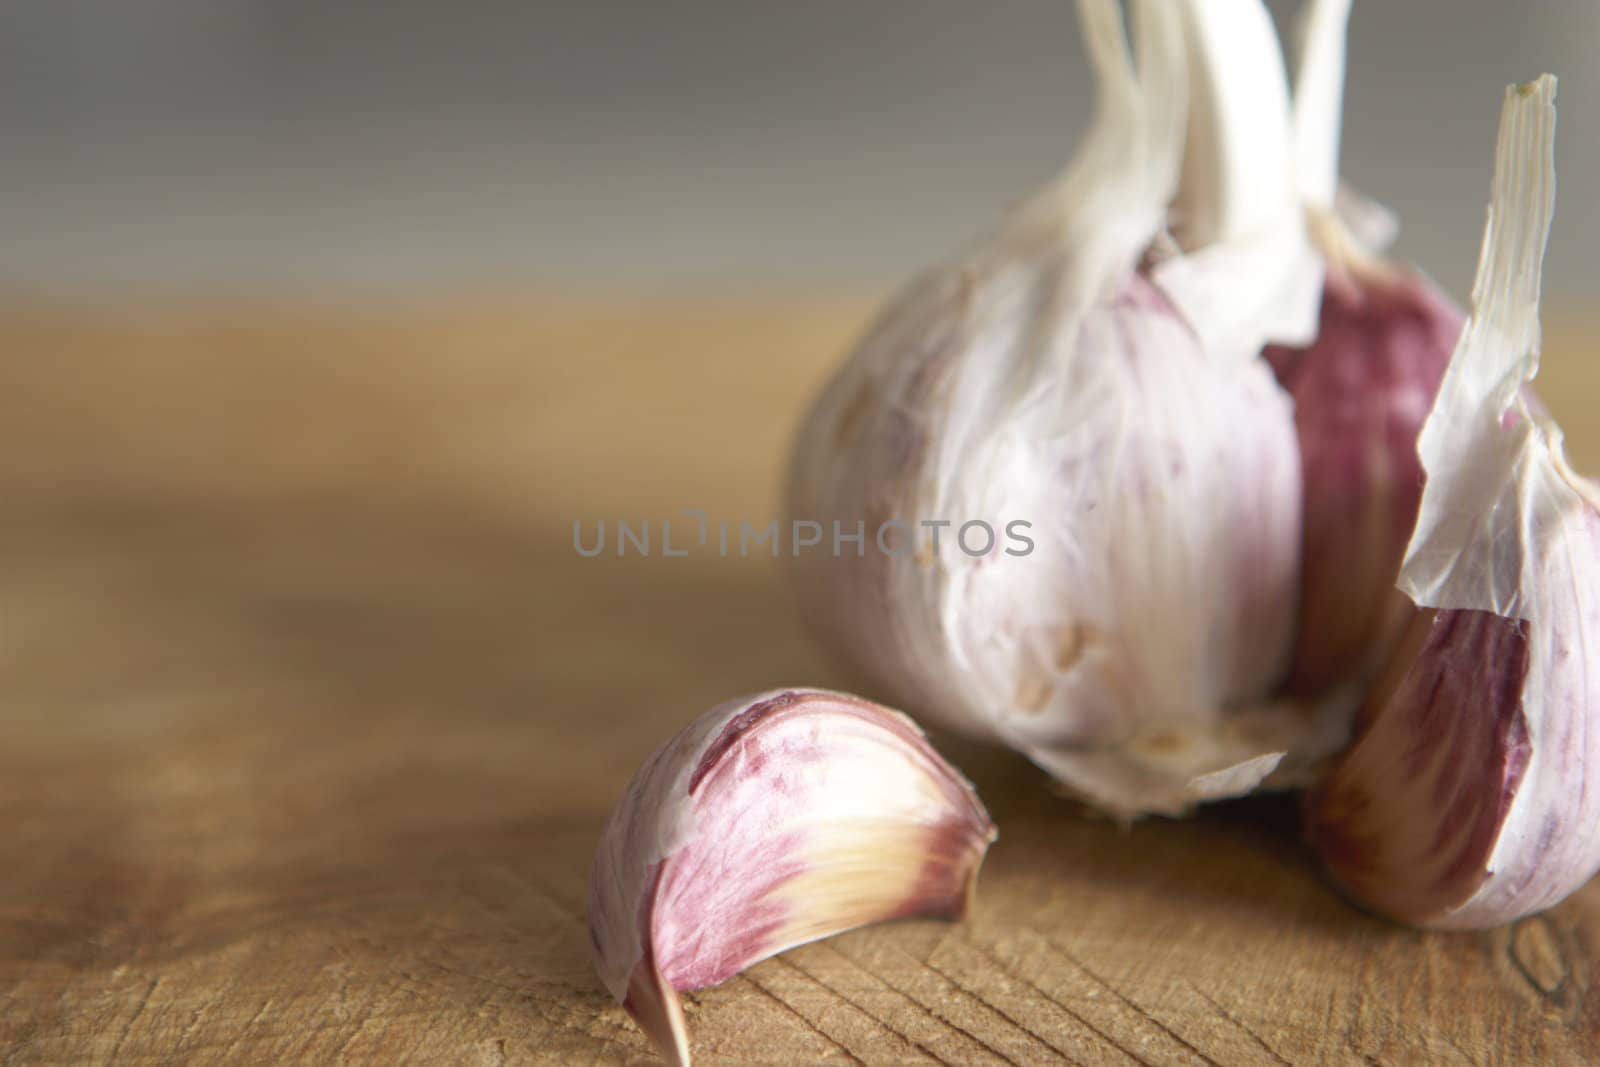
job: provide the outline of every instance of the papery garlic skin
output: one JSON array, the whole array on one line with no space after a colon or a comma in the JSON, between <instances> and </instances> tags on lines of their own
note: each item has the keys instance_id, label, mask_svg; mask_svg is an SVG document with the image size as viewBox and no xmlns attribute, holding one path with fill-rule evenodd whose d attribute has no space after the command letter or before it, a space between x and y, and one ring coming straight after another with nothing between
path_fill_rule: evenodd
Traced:
<instances>
[{"instance_id":1,"label":"papery garlic skin","mask_svg":"<svg viewBox=\"0 0 1600 1067\"><path fill-rule=\"evenodd\" d=\"M1300 531L1299 465L1291 407L1258 353L1269 340L1303 343L1312 336L1322 268L1308 239L1290 165L1287 88L1271 20L1256 0L1143 0L1134 4L1138 69L1130 65L1115 3L1083 0L1085 35L1102 87L1099 116L1075 165L960 262L921 278L891 304L810 413L796 447L788 499L791 515L875 531L898 519L888 551L800 558L798 590L813 626L893 701L963 732L1014 746L1098 806L1121 816L1180 812L1199 801L1254 789L1306 736L1304 715L1260 710L1287 669L1297 589ZM1025 518L1038 547L1028 556L966 556L949 542L935 555L921 520L1002 522Z\"/></svg>"},{"instance_id":2,"label":"papery garlic skin","mask_svg":"<svg viewBox=\"0 0 1600 1067\"><path fill-rule=\"evenodd\" d=\"M590 879L589 924L596 965L602 980L671 1063L689 1063L687 1040L676 992L714 985L783 950L871 922L916 915L961 918L966 912L979 865L997 834L970 784L929 746L919 729L903 715L844 693L785 689L728 702L708 712L651 756L630 784L602 835Z\"/></svg>"},{"instance_id":3,"label":"papery garlic skin","mask_svg":"<svg viewBox=\"0 0 1600 1067\"><path fill-rule=\"evenodd\" d=\"M1600 489L1568 468L1558 428L1528 400L1524 385L1538 372L1540 269L1553 209L1554 78L1508 89L1502 115L1490 215L1474 291L1474 308L1418 444L1428 479L1399 585L1424 611L1359 720L1356 742L1307 799L1308 835L1335 877L1354 897L1391 916L1420 926L1470 928L1498 925L1553 906L1600 871L1600 680L1593 637L1600 634Z\"/></svg>"}]
</instances>

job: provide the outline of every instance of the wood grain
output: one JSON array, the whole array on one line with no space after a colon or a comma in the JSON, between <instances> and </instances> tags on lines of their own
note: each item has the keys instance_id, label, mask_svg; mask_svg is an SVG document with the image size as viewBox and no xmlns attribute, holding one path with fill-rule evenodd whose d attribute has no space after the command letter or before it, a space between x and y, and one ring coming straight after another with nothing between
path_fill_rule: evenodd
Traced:
<instances>
[{"instance_id":1,"label":"wood grain","mask_svg":"<svg viewBox=\"0 0 1600 1067\"><path fill-rule=\"evenodd\" d=\"M361 308L217 301L205 305L15 302L0 312L0 1041L5 1063L645 1063L646 1045L591 974L582 913L589 854L612 801L647 751L712 702L772 685L841 682L799 630L771 559L577 557L571 520L667 518L690 506L733 521L770 519L781 452L802 401L862 322L864 299L519 298L370 301ZM1039 774L1009 755L939 739L975 780L1001 827L970 923L902 922L798 949L687 1001L701 1064L1238 1064L1582 1063L1600 1058L1600 889L1592 886L1546 916L1489 934L1423 935L1361 915L1328 891L1297 841L1293 804L1274 799L1225 805L1186 822L1151 820L1125 832L1052 795ZM1600 376L1575 328L1548 344L1545 385L1582 466L1600 471Z\"/></svg>"}]
</instances>

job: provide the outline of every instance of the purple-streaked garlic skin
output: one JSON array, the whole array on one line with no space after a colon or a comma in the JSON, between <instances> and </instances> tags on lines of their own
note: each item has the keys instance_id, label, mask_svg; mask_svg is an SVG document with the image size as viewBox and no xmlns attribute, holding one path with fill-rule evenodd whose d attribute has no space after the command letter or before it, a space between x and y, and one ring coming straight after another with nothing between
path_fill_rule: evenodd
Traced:
<instances>
[{"instance_id":1,"label":"purple-streaked garlic skin","mask_svg":"<svg viewBox=\"0 0 1600 1067\"><path fill-rule=\"evenodd\" d=\"M1561 621L1517 621L1487 611L1451 610L1417 613L1385 682L1358 716L1355 741L1320 785L1306 795L1307 836L1335 879L1353 898L1388 916L1420 927L1490 928L1551 907L1585 884L1600 868L1600 676L1583 641L1600 628L1600 512L1586 509L1565 514L1558 529L1543 531L1547 548L1541 569Z\"/></svg>"},{"instance_id":2,"label":"purple-streaked garlic skin","mask_svg":"<svg viewBox=\"0 0 1600 1067\"><path fill-rule=\"evenodd\" d=\"M1417 516L1424 477L1415 446L1462 328L1463 313L1424 278L1383 264L1330 269L1323 295L1318 336L1303 348L1269 347L1264 354L1294 401L1305 501L1299 609L1289 693L1313 699L1377 665L1373 662L1398 636L1415 608L1394 586Z\"/></svg>"},{"instance_id":3,"label":"purple-streaked garlic skin","mask_svg":"<svg viewBox=\"0 0 1600 1067\"><path fill-rule=\"evenodd\" d=\"M847 694L804 689L778 691L730 702L708 712L654 754L631 782L602 835L590 879L589 924L597 971L668 1059L687 1063L687 1048L675 993L714 985L787 948L872 922L908 916L964 917L976 874L996 830L968 782L935 752L909 718Z\"/></svg>"},{"instance_id":4,"label":"purple-streaked garlic skin","mask_svg":"<svg viewBox=\"0 0 1600 1067\"><path fill-rule=\"evenodd\" d=\"M1337 882L1354 899L1391 918L1427 926L1466 901L1487 879L1487 863L1512 798L1526 771L1530 749L1521 696L1528 669L1528 642L1516 623L1485 611L1414 612L1401 678L1380 690L1358 716L1353 744L1324 781L1306 795L1307 837Z\"/></svg>"}]
</instances>

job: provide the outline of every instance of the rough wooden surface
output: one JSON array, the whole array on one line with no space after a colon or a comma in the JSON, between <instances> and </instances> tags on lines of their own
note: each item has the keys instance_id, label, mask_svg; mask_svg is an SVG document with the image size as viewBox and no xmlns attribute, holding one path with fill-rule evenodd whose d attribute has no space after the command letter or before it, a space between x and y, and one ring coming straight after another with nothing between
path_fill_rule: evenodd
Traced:
<instances>
[{"instance_id":1,"label":"rough wooden surface","mask_svg":"<svg viewBox=\"0 0 1600 1067\"><path fill-rule=\"evenodd\" d=\"M860 301L379 301L362 310L280 306L15 305L0 314L0 1056L8 1063L629 1063L649 1058L643 1041L591 974L581 909L590 850L611 803L645 753L706 705L746 690L839 680L798 630L770 560L577 558L572 519L667 517L688 506L733 519L771 517L777 459L801 401L861 322ZM1490 934L1422 935L1360 915L1326 890L1296 840L1292 805L1257 801L1122 831L1056 798L1021 760L942 740L975 780L1001 826L971 923L903 922L800 949L687 999L700 1063L1580 1063L1600 1053L1600 888L1593 886L1547 916ZM1584 466L1600 470L1600 379L1574 334L1548 345L1546 385Z\"/></svg>"}]
</instances>

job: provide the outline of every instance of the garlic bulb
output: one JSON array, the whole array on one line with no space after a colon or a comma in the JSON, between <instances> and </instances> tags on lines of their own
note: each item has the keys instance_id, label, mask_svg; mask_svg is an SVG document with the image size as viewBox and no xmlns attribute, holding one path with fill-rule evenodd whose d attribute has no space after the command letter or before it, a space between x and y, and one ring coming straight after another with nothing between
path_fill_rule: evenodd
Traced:
<instances>
[{"instance_id":1,"label":"garlic bulb","mask_svg":"<svg viewBox=\"0 0 1600 1067\"><path fill-rule=\"evenodd\" d=\"M1600 676L1586 638L1600 633L1600 486L1576 476L1565 460L1560 429L1529 400L1524 387L1538 371L1540 268L1553 210L1554 78L1506 91L1488 222L1473 295L1473 310L1418 443L1426 480L1418 523L1406 553L1399 586L1422 610L1383 682L1362 709L1356 741L1307 800L1308 834L1336 879L1356 898L1397 919L1429 927L1481 927L1504 923L1560 902L1600 868Z\"/></svg>"},{"instance_id":2,"label":"garlic bulb","mask_svg":"<svg viewBox=\"0 0 1600 1067\"><path fill-rule=\"evenodd\" d=\"M1359 691L1414 612L1393 585L1417 517L1423 480L1415 444L1461 330L1462 313L1421 272L1380 259L1377 251L1392 235L1392 225L1361 227L1350 191L1340 190L1337 175L1344 36L1350 0L1314 0L1305 11L1294 115L1297 178L1327 270L1316 339L1306 347L1270 346L1264 354L1294 401L1305 503L1301 585L1290 691L1314 699L1335 690Z\"/></svg>"},{"instance_id":3,"label":"garlic bulb","mask_svg":"<svg viewBox=\"0 0 1600 1067\"><path fill-rule=\"evenodd\" d=\"M1310 712L1270 701L1288 667L1300 567L1300 470L1292 408L1260 354L1266 343L1305 344L1313 335L1323 267L1307 234L1295 179L1288 88L1274 28L1259 0L1134 0L1136 67L1130 60L1115 0L1080 0L1080 10L1100 92L1097 117L1073 166L960 261L921 277L893 301L809 414L794 453L788 504L793 517L865 530L871 552L806 555L797 561L800 596L814 627L893 701L962 732L1014 746L1095 804L1119 815L1182 811L1195 802L1252 790L1285 761L1306 761L1329 746L1328 731ZM1021 521L1038 546L1027 555L955 542L960 528L980 520L995 527Z\"/></svg>"},{"instance_id":4,"label":"garlic bulb","mask_svg":"<svg viewBox=\"0 0 1600 1067\"><path fill-rule=\"evenodd\" d=\"M676 993L721 983L754 963L794 946L878 920L917 915L964 916L980 863L997 832L969 784L932 749L907 717L854 697L817 690L783 690L728 702L708 712L652 755L630 784L603 833L591 874L588 922L599 975L670 1063L689 1063L687 1036Z\"/></svg>"}]
</instances>

